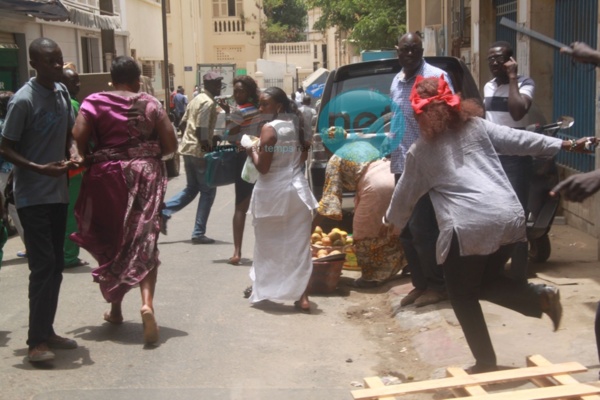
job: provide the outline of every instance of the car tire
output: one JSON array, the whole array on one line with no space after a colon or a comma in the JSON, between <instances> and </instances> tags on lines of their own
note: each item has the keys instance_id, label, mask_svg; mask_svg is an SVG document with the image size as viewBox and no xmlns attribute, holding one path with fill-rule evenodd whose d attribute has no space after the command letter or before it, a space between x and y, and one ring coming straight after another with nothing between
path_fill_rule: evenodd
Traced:
<instances>
[{"instance_id":1,"label":"car tire","mask_svg":"<svg viewBox=\"0 0 600 400\"><path fill-rule=\"evenodd\" d=\"M167 172L167 177L171 178L179 176L180 172L180 162L181 164L180 156L178 152L176 152L171 158L165 161L166 168Z\"/></svg>"}]
</instances>

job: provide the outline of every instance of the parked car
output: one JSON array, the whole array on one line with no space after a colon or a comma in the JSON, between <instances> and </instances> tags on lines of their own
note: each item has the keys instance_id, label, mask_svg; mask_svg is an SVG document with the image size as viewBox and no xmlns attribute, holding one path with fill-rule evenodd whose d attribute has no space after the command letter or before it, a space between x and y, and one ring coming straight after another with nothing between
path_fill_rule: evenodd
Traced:
<instances>
[{"instance_id":1,"label":"parked car","mask_svg":"<svg viewBox=\"0 0 600 400\"><path fill-rule=\"evenodd\" d=\"M320 139L319 133L332 126L341 126L351 135L368 133L377 145L381 144L390 128L391 111L389 93L392 80L401 69L397 59L384 59L373 61L367 61L346 65L331 71L327 79L319 107L316 130L309 165L309 183L315 196L318 200L322 195L325 178L325 169L328 160L328 156ZM461 93L463 98L474 98L481 102L481 95L469 70L460 59L452 57L424 57L428 63L442 69L448 73L456 92Z\"/></svg>"}]
</instances>

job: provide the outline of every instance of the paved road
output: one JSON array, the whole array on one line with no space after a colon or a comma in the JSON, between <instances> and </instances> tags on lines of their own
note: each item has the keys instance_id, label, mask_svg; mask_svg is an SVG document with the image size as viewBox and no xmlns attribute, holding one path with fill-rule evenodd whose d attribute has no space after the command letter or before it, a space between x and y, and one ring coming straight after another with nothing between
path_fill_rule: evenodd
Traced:
<instances>
[{"instance_id":1,"label":"paved road","mask_svg":"<svg viewBox=\"0 0 600 400\"><path fill-rule=\"evenodd\" d=\"M0 277L0 399L120 400L125 399L260 399L321 400L350 399L351 384L367 376L390 374L405 379L421 380L442 377L447 365L467 366L473 361L448 302L419 309L408 307L390 319L390 312L411 286L407 279L396 280L381 288L358 292L343 285L357 273L344 271L343 283L334 295L311 297L314 312L310 315L296 313L291 305L254 308L241 295L248 283L249 258L241 267L225 264L232 251L230 226L234 205L233 186L219 188L209 223L209 235L218 241L212 245L192 245L190 239L196 203L174 215L169 224L169 235L160 239L161 261L155 305L161 332L160 346L145 348L142 344L142 327L139 315L140 299L137 288L131 291L124 302L125 323L119 327L104 323L101 316L108 307L91 278L88 266L65 272L55 328L58 332L77 339L80 346L77 350L57 351L57 359L50 365L36 368L26 361L27 299L27 263L14 255L23 247L17 236L8 240ZM579 381L588 382L597 379L598 363L593 332L593 321L600 281L596 239L567 226L555 226L552 231L553 253L549 263L533 267L538 276L535 281L559 285L566 313L560 330L554 334L547 316L540 320L532 319L484 302L483 306L501 366L524 367L526 355L540 353L554 363L577 361L590 368L587 373L574 375ZM244 246L244 257L251 257L254 238L249 216ZM185 180L184 176L170 180L168 197L181 190ZM85 252L82 258L93 261Z\"/></svg>"},{"instance_id":2,"label":"paved road","mask_svg":"<svg viewBox=\"0 0 600 400\"><path fill-rule=\"evenodd\" d=\"M103 322L102 315L107 307L91 277L89 267L82 267L65 271L55 328L58 333L75 338L79 344L78 350L58 350L55 362L44 367L35 367L26 361L27 299L27 264L14 254L23 247L17 237L10 238L5 248L5 260L0 276L0 399L213 399L350 399L351 382L372 374L379 361L376 348L346 316L346 308L353 303L352 296L313 297L313 315L298 314L291 305L258 309L251 307L241 293L248 283L249 259L242 267L225 264L232 252L231 221L234 205L233 186L219 188L209 221L208 234L218 242L212 245L193 245L190 240L197 202L175 215L170 221L168 236L160 237L161 260L155 306L161 337L159 347L143 348L139 290L133 289L123 303L125 323L119 327ZM251 257L254 241L253 232L249 216L244 246L244 256ZM169 181L168 197L183 187L186 178L182 176ZM83 253L82 258L93 261L89 254Z\"/></svg>"}]
</instances>

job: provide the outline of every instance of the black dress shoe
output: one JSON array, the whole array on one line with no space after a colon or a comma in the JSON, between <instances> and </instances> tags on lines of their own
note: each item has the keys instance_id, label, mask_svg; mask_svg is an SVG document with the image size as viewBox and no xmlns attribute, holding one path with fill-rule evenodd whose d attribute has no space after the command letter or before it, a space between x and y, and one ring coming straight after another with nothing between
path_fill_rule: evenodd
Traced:
<instances>
[{"instance_id":1,"label":"black dress shoe","mask_svg":"<svg viewBox=\"0 0 600 400\"><path fill-rule=\"evenodd\" d=\"M201 236L199 237L193 237L191 240L193 244L211 244L215 243L215 240L207 237L205 236Z\"/></svg>"},{"instance_id":2,"label":"black dress shoe","mask_svg":"<svg viewBox=\"0 0 600 400\"><path fill-rule=\"evenodd\" d=\"M547 314L553 322L554 330L555 332L559 327L562 316L562 306L560 302L560 295L558 289L552 286L545 286L542 290L540 294L541 309L543 313Z\"/></svg>"},{"instance_id":3,"label":"black dress shoe","mask_svg":"<svg viewBox=\"0 0 600 400\"><path fill-rule=\"evenodd\" d=\"M476 364L464 370L470 375L489 372L493 372L498 370L498 367L495 365L480 365Z\"/></svg>"}]
</instances>

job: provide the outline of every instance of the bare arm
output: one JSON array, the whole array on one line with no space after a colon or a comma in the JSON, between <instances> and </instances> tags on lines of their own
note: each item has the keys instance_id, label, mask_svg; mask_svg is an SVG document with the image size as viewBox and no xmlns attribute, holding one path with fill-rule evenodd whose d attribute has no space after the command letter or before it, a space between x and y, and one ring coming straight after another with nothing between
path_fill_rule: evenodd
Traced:
<instances>
[{"instance_id":1,"label":"bare arm","mask_svg":"<svg viewBox=\"0 0 600 400\"><path fill-rule=\"evenodd\" d=\"M591 48L586 44L582 42L574 42L568 47L561 48L560 52L564 54L570 55L575 61L582 63L587 63L596 64L596 66L600 65L600 52Z\"/></svg>"},{"instance_id":2,"label":"bare arm","mask_svg":"<svg viewBox=\"0 0 600 400\"><path fill-rule=\"evenodd\" d=\"M25 158L19 153L15 149L17 142L2 137L0 141L0 156L21 168L28 169L37 173L44 175L57 177L66 173L70 166L63 160L57 160L57 161L45 164L37 164Z\"/></svg>"},{"instance_id":3,"label":"bare arm","mask_svg":"<svg viewBox=\"0 0 600 400\"><path fill-rule=\"evenodd\" d=\"M156 125L156 129L158 133L158 137L161 148L162 154L164 156L173 153L177 150L178 144L176 135L173 126L170 121L166 113L164 113L162 118L158 121Z\"/></svg>"},{"instance_id":4,"label":"bare arm","mask_svg":"<svg viewBox=\"0 0 600 400\"><path fill-rule=\"evenodd\" d=\"M527 113L531 105L532 99L528 96L520 93L518 83L518 77L517 73L518 65L512 57L504 65L507 70L509 81L509 87L508 106L509 112L513 120L518 121L522 119Z\"/></svg>"},{"instance_id":5,"label":"bare arm","mask_svg":"<svg viewBox=\"0 0 600 400\"><path fill-rule=\"evenodd\" d=\"M574 175L561 182L552 189L550 193L553 196L561 192L568 201L581 202L598 191L600 188L600 170L595 170L590 172Z\"/></svg>"},{"instance_id":6,"label":"bare arm","mask_svg":"<svg viewBox=\"0 0 600 400\"><path fill-rule=\"evenodd\" d=\"M76 147L77 154L81 162L85 163L85 157L88 152L89 145L89 141L92 131L92 127L83 116L81 113L77 117L72 132Z\"/></svg>"},{"instance_id":7,"label":"bare arm","mask_svg":"<svg viewBox=\"0 0 600 400\"><path fill-rule=\"evenodd\" d=\"M251 158L257 169L261 174L265 174L269 172L274 153L274 147L277 142L277 136L275 130L272 126L266 124L261 128L260 139L260 147L252 147L247 149L248 156Z\"/></svg>"}]
</instances>

